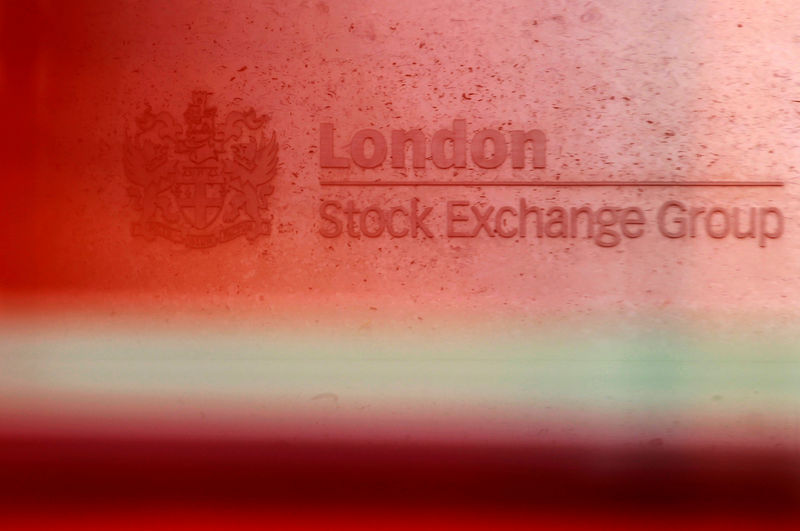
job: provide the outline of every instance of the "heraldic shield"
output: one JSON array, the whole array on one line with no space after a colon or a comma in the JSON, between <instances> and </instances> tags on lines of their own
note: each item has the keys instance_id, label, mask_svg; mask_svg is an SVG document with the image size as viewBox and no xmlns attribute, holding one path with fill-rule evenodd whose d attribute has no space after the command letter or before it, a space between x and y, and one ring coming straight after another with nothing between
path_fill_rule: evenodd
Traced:
<instances>
[{"instance_id":1,"label":"heraldic shield","mask_svg":"<svg viewBox=\"0 0 800 531\"><path fill-rule=\"evenodd\" d=\"M264 130L270 118L257 115L253 109L229 112L221 124L217 124L217 109L209 104L209 92L195 91L183 116L185 126L181 126L168 112L154 114L149 106L136 120L136 134L126 136L124 151L124 168L130 184L128 191L140 215L132 227L133 234L151 240L158 236L195 248L210 247L243 235L251 240L270 233L267 198L274 191L271 182L277 170L278 148L275 131L268 138Z\"/></svg>"}]
</instances>

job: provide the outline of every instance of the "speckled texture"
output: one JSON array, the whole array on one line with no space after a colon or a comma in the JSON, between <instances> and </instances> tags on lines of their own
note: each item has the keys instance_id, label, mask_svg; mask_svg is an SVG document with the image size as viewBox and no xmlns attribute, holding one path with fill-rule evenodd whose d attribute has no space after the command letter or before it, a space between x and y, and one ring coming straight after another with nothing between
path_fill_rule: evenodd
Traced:
<instances>
[{"instance_id":1,"label":"speckled texture","mask_svg":"<svg viewBox=\"0 0 800 531\"><path fill-rule=\"evenodd\" d=\"M4 96L20 123L6 130L3 146L15 146L3 196L11 251L3 258L3 322L3 389L18 392L0 411L6 421L69 425L65 410L80 429L85 418L114 431L138 406L145 431L151 414L180 431L184 422L212 433L227 433L229 421L243 429L325 436L384 431L395 438L436 434L480 442L490 436L631 441L797 441L797 349L800 285L798 150L800 23L792 3L753 1L517 1L471 2L57 2L35 4L30 19L5 6L5 44L28 43L2 75ZM123 166L123 142L146 105L180 118L193 89L207 90L221 111L249 106L269 115L280 145L280 161L269 201L273 233L252 243L243 237L209 249L192 249L160 238L150 242L130 234L136 217ZM547 169L437 169L429 160L426 170L320 169L320 123L334 122L336 153L345 153L351 135L361 129L422 129L428 137L457 118L467 119L469 138L476 129L542 129L548 137ZM444 238L444 202L465 199L481 206L518 205L520 198L538 206L640 206L648 219L645 236L605 249L583 238ZM673 198L695 206L778 207L786 216L785 234L762 247L753 239L665 238L653 226L658 206ZM327 179L783 180L783 188L338 188L319 185ZM434 238L324 238L318 208L326 200L395 206L414 199L430 207Z\"/></svg>"},{"instance_id":2,"label":"speckled texture","mask_svg":"<svg viewBox=\"0 0 800 531\"><path fill-rule=\"evenodd\" d=\"M37 233L32 271L20 284L54 294L103 295L99 304L125 306L132 296L150 308L208 307L212 311L280 314L282 305L334 312L395 310L412 322L418 314L475 316L487 311L537 319L550 315L669 312L795 315L800 287L796 189L798 88L795 71L800 33L792 5L778 2L466 2L369 3L344 1L259 3L223 2L165 6L159 2L45 5L44 24L70 19L42 37L34 83L39 165L30 199ZM180 117L193 89L211 90L216 106L247 105L270 115L280 143L280 164L270 208L274 218L273 234L252 244L243 238L208 250L194 250L163 240L151 242L131 237L130 226L136 215L127 196L121 151L124 134L147 104ZM508 162L496 170L440 170L431 165L408 175L385 164L377 169L323 170L319 168L319 123L334 122L340 152L357 129L421 128L428 136L457 117L467 119L469 135L481 128L540 128L548 135L547 170L512 170ZM444 237L444 201L466 200L485 205L517 204L520 197L544 206L641 206L649 221L646 236L606 250L584 240L498 238L450 239ZM783 189L322 189L319 179L453 179L532 178L550 179L781 179L789 183ZM665 239L652 226L657 207L669 198L700 206L779 206L787 216L785 235L761 249L751 240ZM360 204L405 204L412 196L433 207L434 239L321 238L318 206L323 199L353 200Z\"/></svg>"}]
</instances>

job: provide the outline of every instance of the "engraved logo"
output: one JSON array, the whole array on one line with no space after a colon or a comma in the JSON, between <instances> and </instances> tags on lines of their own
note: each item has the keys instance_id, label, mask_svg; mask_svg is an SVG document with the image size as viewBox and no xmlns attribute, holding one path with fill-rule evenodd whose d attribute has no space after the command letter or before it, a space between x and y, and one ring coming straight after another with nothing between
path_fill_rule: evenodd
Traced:
<instances>
[{"instance_id":1,"label":"engraved logo","mask_svg":"<svg viewBox=\"0 0 800 531\"><path fill-rule=\"evenodd\" d=\"M136 134L126 136L124 151L124 169L130 184L128 191L140 216L132 225L132 234L151 240L159 236L192 248L208 248L244 235L251 241L270 232L270 218L267 201L274 189L271 183L277 170L278 148L275 131L268 138L264 130L270 118L257 115L254 109L229 112L222 123L217 123L217 108L209 104L209 92L195 90L183 115L183 127L167 112L153 113L149 105L136 120Z\"/></svg>"}]
</instances>

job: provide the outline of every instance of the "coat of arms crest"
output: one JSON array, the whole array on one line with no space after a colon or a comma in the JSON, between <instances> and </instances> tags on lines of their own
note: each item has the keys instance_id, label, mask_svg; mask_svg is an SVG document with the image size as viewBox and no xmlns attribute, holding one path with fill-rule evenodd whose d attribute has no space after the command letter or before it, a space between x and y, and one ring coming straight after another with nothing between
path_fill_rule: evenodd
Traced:
<instances>
[{"instance_id":1,"label":"coat of arms crest","mask_svg":"<svg viewBox=\"0 0 800 531\"><path fill-rule=\"evenodd\" d=\"M209 92L195 90L183 116L186 127L180 125L167 111L155 115L149 106L136 120L136 132L133 136L127 135L124 150L124 167L130 186L128 190L140 215L132 227L133 234L150 239L160 236L193 248L210 247L243 235L252 240L270 231L270 222L267 216L267 198L273 191L272 181L277 170L278 148L275 131L268 138L264 130L270 118L257 115L253 109L229 112L222 123L217 123L217 109L209 104Z\"/></svg>"}]
</instances>

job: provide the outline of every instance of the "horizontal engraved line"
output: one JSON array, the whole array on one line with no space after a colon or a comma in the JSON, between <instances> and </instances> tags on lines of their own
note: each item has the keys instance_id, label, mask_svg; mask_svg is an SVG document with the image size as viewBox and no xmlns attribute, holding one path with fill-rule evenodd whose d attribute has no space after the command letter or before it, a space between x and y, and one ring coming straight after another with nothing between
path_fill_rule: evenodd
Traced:
<instances>
[{"instance_id":1,"label":"horizontal engraved line","mask_svg":"<svg viewBox=\"0 0 800 531\"><path fill-rule=\"evenodd\" d=\"M785 184L781 181L600 181L596 180L576 181L477 181L473 180L465 181L400 181L396 180L382 181L336 180L338 181L320 181L320 185L325 186L385 187L397 186L406 187L413 186L436 187L478 187L482 186L495 187L633 187L781 187Z\"/></svg>"}]
</instances>

